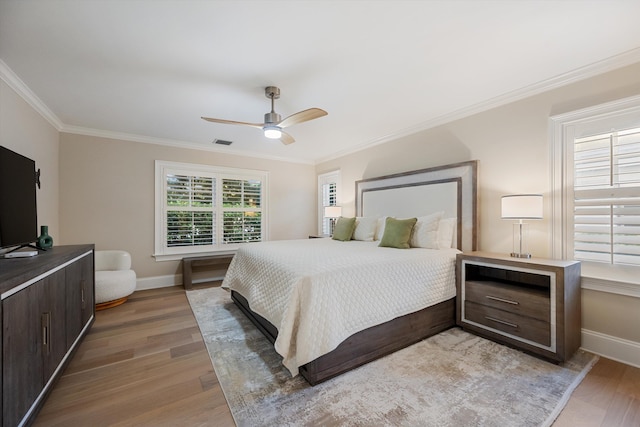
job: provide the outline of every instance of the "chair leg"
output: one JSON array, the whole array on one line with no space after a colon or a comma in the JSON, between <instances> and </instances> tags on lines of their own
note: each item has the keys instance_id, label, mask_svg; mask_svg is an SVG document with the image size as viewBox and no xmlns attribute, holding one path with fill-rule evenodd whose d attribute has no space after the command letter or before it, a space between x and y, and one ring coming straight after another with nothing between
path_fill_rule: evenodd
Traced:
<instances>
[{"instance_id":1,"label":"chair leg","mask_svg":"<svg viewBox=\"0 0 640 427\"><path fill-rule=\"evenodd\" d=\"M121 298L114 300L96 304L95 308L97 312L98 311L118 306L122 304L127 301L128 297L129 296L126 296Z\"/></svg>"}]
</instances>

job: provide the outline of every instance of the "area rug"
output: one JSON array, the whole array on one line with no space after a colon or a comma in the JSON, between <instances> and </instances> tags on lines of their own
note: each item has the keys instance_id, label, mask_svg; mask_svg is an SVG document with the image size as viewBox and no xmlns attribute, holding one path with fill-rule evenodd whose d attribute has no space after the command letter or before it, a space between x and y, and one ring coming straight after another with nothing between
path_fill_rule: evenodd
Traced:
<instances>
[{"instance_id":1,"label":"area rug","mask_svg":"<svg viewBox=\"0 0 640 427\"><path fill-rule=\"evenodd\" d=\"M218 287L186 292L202 333L216 373L237 426L540 426L551 425L566 403L571 393L597 360L596 356L579 350L571 360L559 366L468 333L458 328L451 329L311 388L301 376L291 378L271 344L240 311L231 300L229 292Z\"/></svg>"}]
</instances>

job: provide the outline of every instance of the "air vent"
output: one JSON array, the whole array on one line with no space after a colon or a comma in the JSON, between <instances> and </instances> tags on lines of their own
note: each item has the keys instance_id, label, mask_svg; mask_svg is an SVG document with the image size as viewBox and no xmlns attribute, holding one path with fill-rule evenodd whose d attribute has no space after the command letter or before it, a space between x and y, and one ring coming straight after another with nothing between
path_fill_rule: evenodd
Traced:
<instances>
[{"instance_id":1,"label":"air vent","mask_svg":"<svg viewBox=\"0 0 640 427\"><path fill-rule=\"evenodd\" d=\"M216 139L212 142L216 144L224 145L228 146L232 144L232 141Z\"/></svg>"}]
</instances>

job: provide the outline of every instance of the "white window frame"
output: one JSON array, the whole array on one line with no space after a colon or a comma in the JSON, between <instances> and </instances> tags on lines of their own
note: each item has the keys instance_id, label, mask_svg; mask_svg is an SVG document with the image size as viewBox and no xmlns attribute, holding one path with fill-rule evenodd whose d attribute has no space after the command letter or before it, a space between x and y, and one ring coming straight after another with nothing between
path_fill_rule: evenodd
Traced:
<instances>
[{"instance_id":1,"label":"white window frame","mask_svg":"<svg viewBox=\"0 0 640 427\"><path fill-rule=\"evenodd\" d=\"M341 206L341 170L335 170L318 175L318 179L317 194L318 200L317 204L318 208L317 217L318 218L317 225L317 231L319 235L323 234L324 224L325 221L324 214L323 186L334 182L336 185L336 206Z\"/></svg>"},{"instance_id":2,"label":"white window frame","mask_svg":"<svg viewBox=\"0 0 640 427\"><path fill-rule=\"evenodd\" d=\"M613 128L637 127L638 119L640 115L640 96L635 96L551 117L549 123L550 136L551 180L551 210L552 214L551 227L551 254L554 259L573 259L573 145L575 139L590 134L605 133ZM631 296L640 297L640 268L635 266L613 265L582 261L582 288Z\"/></svg>"},{"instance_id":3,"label":"white window frame","mask_svg":"<svg viewBox=\"0 0 640 427\"><path fill-rule=\"evenodd\" d=\"M217 219L216 230L216 245L209 245L200 249L194 246L180 247L170 247L166 245L166 178L167 174L194 175L211 176L216 178L216 197L222 197L222 179L260 180L262 184L261 217L262 241L268 240L268 172L264 171L185 163L155 160L155 233L154 252L153 257L158 261L166 261L179 260L188 256L198 256L212 254L218 254L235 253L242 243L232 244L222 244L222 223ZM223 207L220 203L216 208L220 215L216 217L222 218Z\"/></svg>"}]
</instances>

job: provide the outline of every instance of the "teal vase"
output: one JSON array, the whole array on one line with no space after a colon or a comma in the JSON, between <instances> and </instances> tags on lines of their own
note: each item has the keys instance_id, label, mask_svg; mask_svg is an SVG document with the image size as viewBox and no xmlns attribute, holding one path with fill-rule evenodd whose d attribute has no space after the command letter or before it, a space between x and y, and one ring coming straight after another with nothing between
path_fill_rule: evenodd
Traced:
<instances>
[{"instance_id":1,"label":"teal vase","mask_svg":"<svg viewBox=\"0 0 640 427\"><path fill-rule=\"evenodd\" d=\"M38 248L45 250L51 248L53 245L53 241L52 237L48 234L48 226L46 225L42 225L41 228L41 234L38 238L37 240L37 244Z\"/></svg>"}]
</instances>

